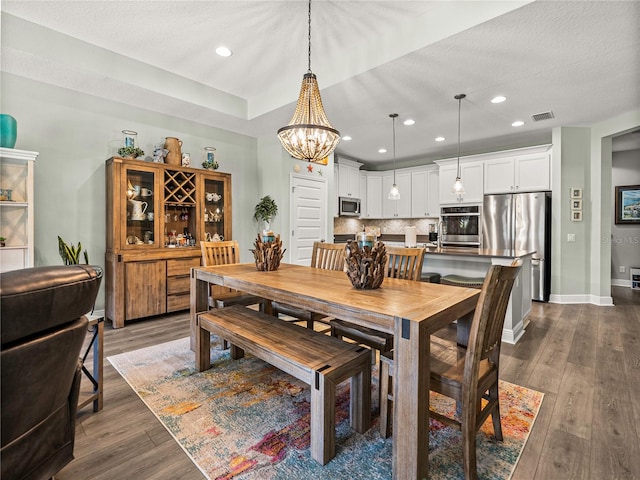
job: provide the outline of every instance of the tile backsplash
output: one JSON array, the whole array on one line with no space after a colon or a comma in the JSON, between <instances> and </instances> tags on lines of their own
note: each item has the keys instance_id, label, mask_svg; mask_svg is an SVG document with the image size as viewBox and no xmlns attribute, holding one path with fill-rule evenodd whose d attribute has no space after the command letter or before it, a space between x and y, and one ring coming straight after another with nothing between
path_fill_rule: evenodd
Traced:
<instances>
[{"instance_id":1,"label":"tile backsplash","mask_svg":"<svg viewBox=\"0 0 640 480\"><path fill-rule=\"evenodd\" d=\"M334 234L354 234L357 232L362 231L365 226L368 230L373 227L379 227L381 235L394 234L404 234L406 226L416 226L417 235L428 235L429 231L429 224L437 224L437 219L428 219L424 218L418 219L379 219L375 220L361 219L346 217L334 217Z\"/></svg>"}]
</instances>

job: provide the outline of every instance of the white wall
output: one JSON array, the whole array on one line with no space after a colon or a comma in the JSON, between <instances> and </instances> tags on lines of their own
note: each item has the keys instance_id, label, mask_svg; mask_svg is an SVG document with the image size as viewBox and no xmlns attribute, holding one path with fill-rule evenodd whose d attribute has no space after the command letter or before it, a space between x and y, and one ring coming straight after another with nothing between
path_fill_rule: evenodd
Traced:
<instances>
[{"instance_id":1,"label":"white wall","mask_svg":"<svg viewBox=\"0 0 640 480\"><path fill-rule=\"evenodd\" d=\"M640 225L617 225L612 221L611 234L611 272L612 284L617 285L630 286L629 266L640 266ZM615 186L640 185L640 149L620 152L614 152L612 162L612 185L611 208L615 210ZM626 270L624 273L619 272L619 266L625 266Z\"/></svg>"}]
</instances>

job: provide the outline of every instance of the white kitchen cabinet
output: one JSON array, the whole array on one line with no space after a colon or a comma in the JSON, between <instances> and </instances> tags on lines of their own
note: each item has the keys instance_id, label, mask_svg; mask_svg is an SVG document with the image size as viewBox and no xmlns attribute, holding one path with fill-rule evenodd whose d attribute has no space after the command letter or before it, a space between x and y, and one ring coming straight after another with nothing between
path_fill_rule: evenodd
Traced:
<instances>
[{"instance_id":1,"label":"white kitchen cabinet","mask_svg":"<svg viewBox=\"0 0 640 480\"><path fill-rule=\"evenodd\" d=\"M394 181L394 176L393 172L386 172L383 176L382 190L383 212L383 218L411 218L411 171L396 170L395 178L396 184L400 193L400 200L390 200L388 196Z\"/></svg>"},{"instance_id":2,"label":"white kitchen cabinet","mask_svg":"<svg viewBox=\"0 0 640 480\"><path fill-rule=\"evenodd\" d=\"M486 160L484 170L484 194L522 192L550 190L550 156L548 152Z\"/></svg>"},{"instance_id":3,"label":"white kitchen cabinet","mask_svg":"<svg viewBox=\"0 0 640 480\"><path fill-rule=\"evenodd\" d=\"M368 172L366 176L366 218L378 219L383 218L383 174L376 172Z\"/></svg>"},{"instance_id":4,"label":"white kitchen cabinet","mask_svg":"<svg viewBox=\"0 0 640 480\"><path fill-rule=\"evenodd\" d=\"M359 175L360 191L361 207L360 209L361 213L361 217L366 218L367 214L367 200L366 202L367 196L367 177L366 172L360 171Z\"/></svg>"},{"instance_id":5,"label":"white kitchen cabinet","mask_svg":"<svg viewBox=\"0 0 640 480\"><path fill-rule=\"evenodd\" d=\"M5 238L5 246L0 248L0 271L3 272L25 268L34 267L34 164L39 153L35 152L5 148L0 148L0 186L2 193L0 204L0 236ZM7 190L11 190L10 199Z\"/></svg>"},{"instance_id":6,"label":"white kitchen cabinet","mask_svg":"<svg viewBox=\"0 0 640 480\"><path fill-rule=\"evenodd\" d=\"M438 167L434 165L420 168L411 172L411 216L415 218L439 217L439 185L438 180L439 176Z\"/></svg>"},{"instance_id":7,"label":"white kitchen cabinet","mask_svg":"<svg viewBox=\"0 0 640 480\"><path fill-rule=\"evenodd\" d=\"M340 197L361 198L360 189L360 173L359 169L362 164L358 162L348 161L350 160L339 159L338 168L338 196Z\"/></svg>"},{"instance_id":8,"label":"white kitchen cabinet","mask_svg":"<svg viewBox=\"0 0 640 480\"><path fill-rule=\"evenodd\" d=\"M448 162L440 164L439 173L439 203L444 205L451 204L482 204L484 192L483 180L484 162L482 161L460 162L461 178L465 191L462 199L458 199L452 190L457 174L457 161Z\"/></svg>"}]
</instances>

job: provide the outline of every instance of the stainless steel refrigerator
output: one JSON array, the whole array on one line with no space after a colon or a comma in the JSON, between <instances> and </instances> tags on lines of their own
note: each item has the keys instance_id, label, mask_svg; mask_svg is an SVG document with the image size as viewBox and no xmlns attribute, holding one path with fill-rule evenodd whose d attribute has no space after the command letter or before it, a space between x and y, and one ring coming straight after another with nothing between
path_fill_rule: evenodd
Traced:
<instances>
[{"instance_id":1,"label":"stainless steel refrigerator","mask_svg":"<svg viewBox=\"0 0 640 480\"><path fill-rule=\"evenodd\" d=\"M549 301L551 273L550 267L551 249L551 192L485 195L483 211L483 247L490 249L506 249L535 251L532 257L532 299L545 302Z\"/></svg>"}]
</instances>

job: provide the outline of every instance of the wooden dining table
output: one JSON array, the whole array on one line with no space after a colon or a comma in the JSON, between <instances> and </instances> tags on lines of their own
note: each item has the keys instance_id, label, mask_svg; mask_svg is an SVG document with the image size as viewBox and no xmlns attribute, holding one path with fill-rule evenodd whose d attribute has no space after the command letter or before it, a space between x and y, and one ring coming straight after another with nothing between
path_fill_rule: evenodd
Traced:
<instances>
[{"instance_id":1,"label":"wooden dining table","mask_svg":"<svg viewBox=\"0 0 640 480\"><path fill-rule=\"evenodd\" d=\"M191 348L197 353L197 313L208 310L209 284L219 285L337 318L394 335L393 475L394 479L428 479L429 425L430 335L450 323L474 310L479 296L480 290L390 278L385 278L380 288L372 290L354 289L344 272L282 263L277 271L258 271L253 263L192 268L190 297L191 331Z\"/></svg>"}]
</instances>

